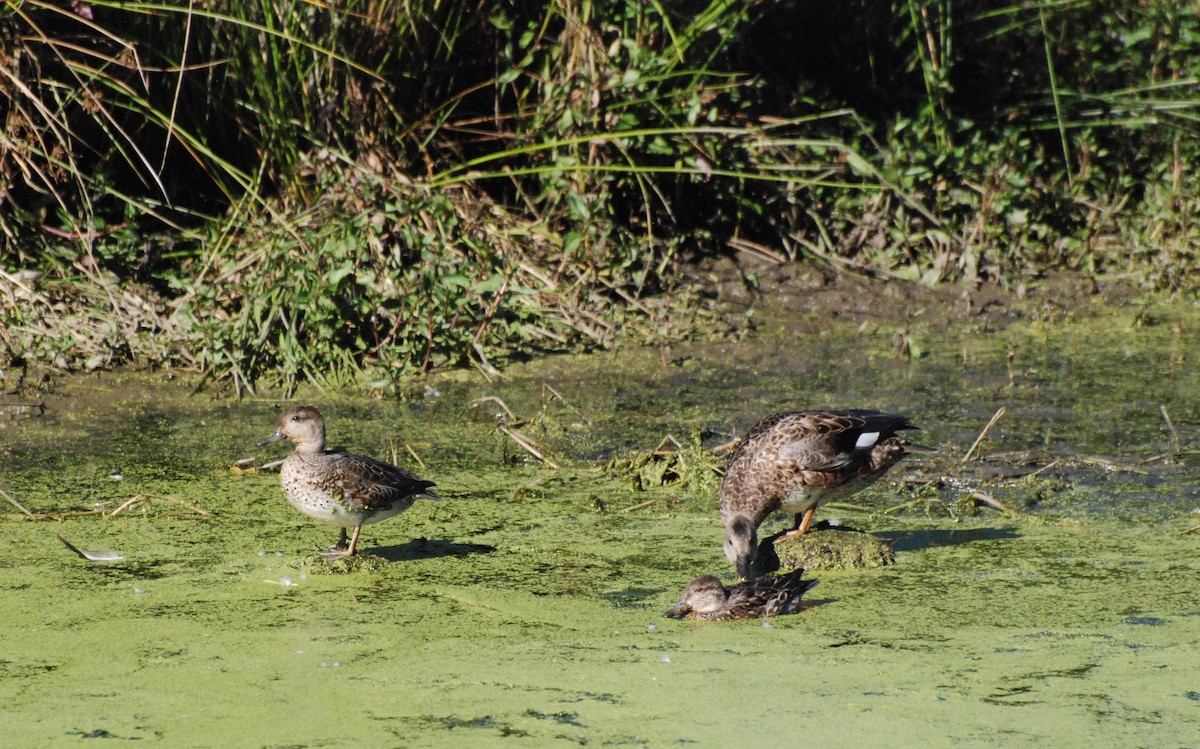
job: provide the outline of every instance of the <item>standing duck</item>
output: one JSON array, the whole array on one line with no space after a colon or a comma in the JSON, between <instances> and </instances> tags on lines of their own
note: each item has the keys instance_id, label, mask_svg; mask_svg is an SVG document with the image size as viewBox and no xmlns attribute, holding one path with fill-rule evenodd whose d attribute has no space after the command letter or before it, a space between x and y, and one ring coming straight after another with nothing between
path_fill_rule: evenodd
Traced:
<instances>
[{"instance_id":1,"label":"standing duck","mask_svg":"<svg viewBox=\"0 0 1200 749\"><path fill-rule=\"evenodd\" d=\"M911 453L932 451L898 436L899 431L918 429L903 416L868 410L846 410L781 412L764 418L752 428L731 455L720 490L720 514L726 529L724 553L735 565L739 580L753 578L758 549L757 529L772 512L781 511L795 514L795 528L775 542L807 533L817 507L835 499L846 497L874 483L892 466Z\"/></svg>"},{"instance_id":2,"label":"standing duck","mask_svg":"<svg viewBox=\"0 0 1200 749\"><path fill-rule=\"evenodd\" d=\"M428 489L435 485L393 465L364 456L337 450L325 450L325 420L316 408L309 406L294 406L284 412L273 435L257 443L259 446L289 438L297 448L284 461L281 471L281 482L288 500L302 514L340 529L339 542L321 554L330 559L338 559L355 555L362 525L382 521L407 509L417 498L442 499ZM347 544L348 528L354 529Z\"/></svg>"},{"instance_id":3,"label":"standing duck","mask_svg":"<svg viewBox=\"0 0 1200 749\"><path fill-rule=\"evenodd\" d=\"M817 585L819 580L802 580L803 569L798 569L783 575L762 577L727 588L715 576L707 575L695 578L686 586L679 603L664 613L665 617L711 620L715 621L766 617L799 612L803 594Z\"/></svg>"}]
</instances>

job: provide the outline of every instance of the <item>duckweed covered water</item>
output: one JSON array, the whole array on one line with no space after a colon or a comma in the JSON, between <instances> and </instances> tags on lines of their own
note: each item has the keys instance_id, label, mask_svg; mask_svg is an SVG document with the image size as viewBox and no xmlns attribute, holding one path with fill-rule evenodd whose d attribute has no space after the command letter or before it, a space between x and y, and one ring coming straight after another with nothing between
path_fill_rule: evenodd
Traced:
<instances>
[{"instance_id":1,"label":"duckweed covered water","mask_svg":"<svg viewBox=\"0 0 1200 749\"><path fill-rule=\"evenodd\" d=\"M927 354L915 361L894 356L891 326L836 321L825 334L777 320L746 341L553 359L517 369L497 384L463 373L432 378L399 403L306 393L327 415L331 443L395 461L436 482L445 502L420 502L399 517L364 529L362 548L383 561L348 574L329 574L311 562L337 531L308 521L286 505L275 473L230 470L240 458L281 458L283 451L252 447L272 431L281 403L190 396L184 385L127 374L65 381L48 397L45 416L0 422L0 486L30 510L62 518L30 521L5 503L0 605L5 613L0 660L3 744L17 746L96 746L119 742L177 747L508 746L826 745L1195 746L1200 727L1200 540L1196 472L1196 312L1188 307L1160 307L1153 312L1109 310L1092 322L1012 325L997 333L910 318L905 328ZM823 405L891 408L909 413L939 454L906 462L869 491L820 514L891 540L897 564L869 570L822 572L808 611L766 622L679 622L660 618L690 578L709 572L729 579L713 484L700 481L639 490L598 470L613 456L654 448L667 434L716 446L773 409ZM528 421L515 427L564 468L550 469L494 427L504 406ZM82 549L113 548L125 558L103 563L81 560L54 540L58 532ZM981 445L981 460L959 462L998 407L1008 408ZM1012 516L963 500L978 491L1014 510ZM114 508L137 496L144 498L116 517L67 514Z\"/></svg>"}]
</instances>

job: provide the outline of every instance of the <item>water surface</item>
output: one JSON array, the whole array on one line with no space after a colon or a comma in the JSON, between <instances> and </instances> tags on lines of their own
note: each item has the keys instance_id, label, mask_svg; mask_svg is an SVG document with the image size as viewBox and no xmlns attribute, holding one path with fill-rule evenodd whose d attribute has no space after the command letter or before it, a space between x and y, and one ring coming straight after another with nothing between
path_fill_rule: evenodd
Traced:
<instances>
[{"instance_id":1,"label":"water surface","mask_svg":"<svg viewBox=\"0 0 1200 749\"><path fill-rule=\"evenodd\" d=\"M402 400L304 392L327 416L331 443L397 462L436 483L446 502L420 502L398 518L364 529L362 548L384 560L374 569L331 575L310 563L336 532L300 517L284 501L276 473L230 470L241 458L279 458L283 448L258 449L284 402L190 394L187 383L128 373L59 380L43 416L0 421L0 487L44 519L28 520L4 502L0 607L5 613L0 666L5 742L17 746L113 745L315 747L786 745L1129 746L1195 746L1200 730L1200 547L1196 455L1197 311L1183 304L1095 310L1074 317L989 328L970 316L958 323L907 309L904 321L770 317L744 340L554 358L512 368L496 383L472 373L450 373L415 382ZM688 580L699 574L732 575L722 551L713 480L643 489L599 469L612 458L655 447L669 433L682 444L719 445L775 409L806 406L855 406L902 410L924 427L919 439L940 452L903 464L877 486L822 514L894 541L897 565L868 571L822 572L808 611L768 622L696 623L661 619ZM502 409L498 397L522 422L507 421L563 467L552 470L496 429ZM112 548L125 559L102 563L80 560L54 539L59 532L84 549ZM968 465L960 460L999 407L1007 408ZM966 500L981 491L1015 511L1011 516ZM77 514L143 497L117 517ZM897 354L901 334L917 345L918 359Z\"/></svg>"}]
</instances>

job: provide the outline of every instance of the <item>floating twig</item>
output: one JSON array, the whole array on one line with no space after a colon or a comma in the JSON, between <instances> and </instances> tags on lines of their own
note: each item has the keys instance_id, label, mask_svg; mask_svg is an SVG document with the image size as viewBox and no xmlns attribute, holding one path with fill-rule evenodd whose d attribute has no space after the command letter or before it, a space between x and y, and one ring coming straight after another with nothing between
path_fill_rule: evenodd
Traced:
<instances>
[{"instance_id":1,"label":"floating twig","mask_svg":"<svg viewBox=\"0 0 1200 749\"><path fill-rule=\"evenodd\" d=\"M673 454L682 453L684 449L677 439L672 434L666 434L650 454L656 456L668 456ZM667 446L669 444L674 445L674 450L669 449Z\"/></svg>"},{"instance_id":2,"label":"floating twig","mask_svg":"<svg viewBox=\"0 0 1200 749\"><path fill-rule=\"evenodd\" d=\"M621 509L620 512L630 512L650 506L656 503L657 499L652 499L630 506Z\"/></svg>"},{"instance_id":3,"label":"floating twig","mask_svg":"<svg viewBox=\"0 0 1200 749\"><path fill-rule=\"evenodd\" d=\"M418 464L422 470L427 469L426 465L417 453L413 449L408 443L405 443L404 446L406 450L409 454Z\"/></svg>"},{"instance_id":4,"label":"floating twig","mask_svg":"<svg viewBox=\"0 0 1200 749\"><path fill-rule=\"evenodd\" d=\"M1058 465L1062 462L1062 459L1057 458L1044 466L1019 478L1030 478L1035 477L1045 471Z\"/></svg>"},{"instance_id":5,"label":"floating twig","mask_svg":"<svg viewBox=\"0 0 1200 749\"><path fill-rule=\"evenodd\" d=\"M403 447L410 457L419 465L422 470L426 470L427 466L419 456L408 443L403 443ZM389 451L391 458L391 462L396 465L400 464L398 449L394 440L389 440Z\"/></svg>"},{"instance_id":6,"label":"floating twig","mask_svg":"<svg viewBox=\"0 0 1200 749\"><path fill-rule=\"evenodd\" d=\"M1138 465L1145 465L1170 458L1178 459L1191 456L1200 455L1200 451L1194 450L1184 450L1180 451L1171 451L1144 458L1138 461Z\"/></svg>"},{"instance_id":7,"label":"floating twig","mask_svg":"<svg viewBox=\"0 0 1200 749\"><path fill-rule=\"evenodd\" d=\"M1160 410L1171 435L1173 445L1176 453L1182 452L1182 442L1178 433L1170 417L1165 404L1160 404Z\"/></svg>"},{"instance_id":8,"label":"floating twig","mask_svg":"<svg viewBox=\"0 0 1200 749\"><path fill-rule=\"evenodd\" d=\"M744 252L776 265L780 265L785 263L789 260L786 256L771 249L761 244L747 240L738 238L727 240L726 245L735 251Z\"/></svg>"},{"instance_id":9,"label":"floating twig","mask_svg":"<svg viewBox=\"0 0 1200 749\"><path fill-rule=\"evenodd\" d=\"M33 517L35 515L26 508L14 498L2 489L0 489L0 493L7 501L24 514L29 517Z\"/></svg>"},{"instance_id":10,"label":"floating twig","mask_svg":"<svg viewBox=\"0 0 1200 749\"><path fill-rule=\"evenodd\" d=\"M532 440L523 434L505 425L499 425L499 430L511 438L520 446L536 458L555 470L562 468L555 462L541 453Z\"/></svg>"},{"instance_id":11,"label":"floating twig","mask_svg":"<svg viewBox=\"0 0 1200 749\"><path fill-rule=\"evenodd\" d=\"M23 518L29 521L40 521L51 520L60 522L64 520L87 517L100 516L104 515L104 509L98 509L94 510L58 513L34 513Z\"/></svg>"},{"instance_id":12,"label":"floating twig","mask_svg":"<svg viewBox=\"0 0 1200 749\"><path fill-rule=\"evenodd\" d=\"M1195 532L1200 531L1200 525L1199 525L1180 531L1178 535L1188 535Z\"/></svg>"},{"instance_id":13,"label":"floating twig","mask_svg":"<svg viewBox=\"0 0 1200 749\"><path fill-rule=\"evenodd\" d=\"M92 510L55 513L33 513L26 516L23 520L34 521L54 521L61 522L66 520L93 517L113 518L127 511L135 505L144 502L152 505L152 499L162 499L181 504L193 513L174 513L172 517L185 518L190 518L198 515L211 518L214 514L197 506L172 497L161 495L139 495L126 501L110 512L106 508L111 502L104 502L105 506Z\"/></svg>"},{"instance_id":14,"label":"floating twig","mask_svg":"<svg viewBox=\"0 0 1200 749\"><path fill-rule=\"evenodd\" d=\"M727 442L710 448L709 452L713 453L715 455L719 455L727 452L731 452L740 442L740 438L734 438Z\"/></svg>"},{"instance_id":15,"label":"floating twig","mask_svg":"<svg viewBox=\"0 0 1200 749\"><path fill-rule=\"evenodd\" d=\"M1027 515L988 495L978 491L972 491L968 497L976 502L993 508L1008 516L1016 518L1022 518L1027 516Z\"/></svg>"},{"instance_id":16,"label":"floating twig","mask_svg":"<svg viewBox=\"0 0 1200 749\"><path fill-rule=\"evenodd\" d=\"M1141 470L1131 465L1121 464L1107 458L1096 456L1080 456L1076 458L1080 463L1099 466L1110 470L1127 472L1142 475L1146 475L1147 471Z\"/></svg>"},{"instance_id":17,"label":"floating twig","mask_svg":"<svg viewBox=\"0 0 1200 749\"><path fill-rule=\"evenodd\" d=\"M524 420L518 418L503 400L496 396L485 396L471 401L471 406L478 406L489 402L497 404L503 411L512 426L502 423L497 426L498 430L509 437L533 456L547 465L557 470L561 468L556 462L545 456L532 440L527 436L517 431L513 426L524 424Z\"/></svg>"},{"instance_id":18,"label":"floating twig","mask_svg":"<svg viewBox=\"0 0 1200 749\"><path fill-rule=\"evenodd\" d=\"M144 493L135 496L126 501L106 516L108 517L115 517L139 503L145 503L152 506L155 499L164 500L182 505L197 514L207 517L213 517L211 513L193 504L184 501L177 498L166 495Z\"/></svg>"},{"instance_id":19,"label":"floating twig","mask_svg":"<svg viewBox=\"0 0 1200 749\"><path fill-rule=\"evenodd\" d=\"M280 466L285 460L285 458L277 459L254 465L260 459L254 458L243 458L235 461L230 467L230 471L235 473L246 472L258 472L272 469Z\"/></svg>"},{"instance_id":20,"label":"floating twig","mask_svg":"<svg viewBox=\"0 0 1200 749\"><path fill-rule=\"evenodd\" d=\"M1015 450L1013 451L1002 451L990 453L986 458L980 458L992 462L1002 462L1006 463L1027 462L1031 462L1049 458L1048 455L1030 450Z\"/></svg>"},{"instance_id":21,"label":"floating twig","mask_svg":"<svg viewBox=\"0 0 1200 749\"><path fill-rule=\"evenodd\" d=\"M1006 407L1001 406L990 419L972 445L964 457L961 462L964 464L970 460L994 424L1003 416L1006 411Z\"/></svg>"},{"instance_id":22,"label":"floating twig","mask_svg":"<svg viewBox=\"0 0 1200 749\"><path fill-rule=\"evenodd\" d=\"M475 406L482 405L483 403L492 402L498 404L512 421L516 422L520 421L513 412L502 399L496 396L485 396L471 400L470 405Z\"/></svg>"},{"instance_id":23,"label":"floating twig","mask_svg":"<svg viewBox=\"0 0 1200 749\"><path fill-rule=\"evenodd\" d=\"M468 357L471 362L484 376L489 383L494 381L494 378L500 376L501 372L487 360L486 354L482 345L474 342L472 346L478 359Z\"/></svg>"},{"instance_id":24,"label":"floating twig","mask_svg":"<svg viewBox=\"0 0 1200 749\"><path fill-rule=\"evenodd\" d=\"M577 415L584 423L590 426L593 422L585 416L581 411L569 402L553 387L547 383L543 383L543 389L551 394L553 398L558 400L567 408Z\"/></svg>"}]
</instances>

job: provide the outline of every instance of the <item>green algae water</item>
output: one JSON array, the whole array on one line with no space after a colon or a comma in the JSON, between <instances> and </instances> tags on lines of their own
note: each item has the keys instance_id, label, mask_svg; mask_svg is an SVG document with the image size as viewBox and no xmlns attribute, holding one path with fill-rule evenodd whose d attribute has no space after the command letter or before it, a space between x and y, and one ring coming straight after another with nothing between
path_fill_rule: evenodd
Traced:
<instances>
[{"instance_id":1,"label":"green algae water","mask_svg":"<svg viewBox=\"0 0 1200 749\"><path fill-rule=\"evenodd\" d=\"M252 446L274 430L280 402L192 396L183 384L126 374L64 380L46 398L44 415L0 421L0 487L35 517L2 501L4 540L0 557L0 723L4 746L334 747L831 745L1196 747L1200 729L1200 497L1197 487L1197 312L1183 305L1129 311L1107 309L1066 321L1012 324L998 331L913 317L903 331L923 349L919 359L894 355L895 329L849 321L815 327L774 319L745 341L553 358L513 369L496 383L463 373L429 378L400 401L306 393L327 417L330 443L400 464L435 482L444 502L418 501L408 512L362 531L368 563L338 575L313 560L337 533L292 511L272 470L248 470L285 452ZM850 405L903 411L924 428L919 440L940 452L904 462L875 487L819 514L891 541L897 563L868 570L823 572L804 612L763 622L680 622L661 618L689 579L707 572L731 579L716 511L716 478L701 465L688 480L657 486L600 470L615 458L652 449L670 435L681 445L717 446L774 409ZM113 549L119 560L87 562L57 542L58 533L82 549ZM1006 408L967 464L961 461L991 416ZM557 470L532 455L499 426L528 437ZM1010 513L969 500L985 494Z\"/></svg>"}]
</instances>

